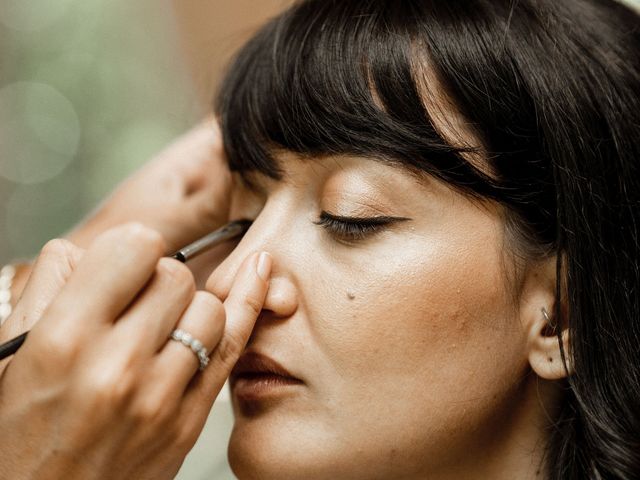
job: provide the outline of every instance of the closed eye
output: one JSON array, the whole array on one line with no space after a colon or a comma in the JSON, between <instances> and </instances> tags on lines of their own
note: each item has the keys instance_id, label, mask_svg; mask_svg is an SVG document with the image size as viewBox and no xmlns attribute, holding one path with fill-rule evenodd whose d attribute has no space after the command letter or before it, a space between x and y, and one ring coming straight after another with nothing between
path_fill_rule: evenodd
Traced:
<instances>
[{"instance_id":1,"label":"closed eye","mask_svg":"<svg viewBox=\"0 0 640 480\"><path fill-rule=\"evenodd\" d=\"M363 240L383 230L392 223L409 220L409 218L401 217L382 216L368 217L357 217L337 216L322 210L319 220L315 221L314 223L321 226L334 236L341 240L354 241Z\"/></svg>"}]
</instances>

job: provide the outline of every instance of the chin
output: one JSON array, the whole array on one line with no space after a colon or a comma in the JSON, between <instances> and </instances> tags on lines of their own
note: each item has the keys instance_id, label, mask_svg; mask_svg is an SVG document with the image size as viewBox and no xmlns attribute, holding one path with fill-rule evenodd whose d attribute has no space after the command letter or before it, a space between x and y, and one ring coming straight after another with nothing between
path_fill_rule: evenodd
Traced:
<instances>
[{"instance_id":1,"label":"chin","mask_svg":"<svg viewBox=\"0 0 640 480\"><path fill-rule=\"evenodd\" d=\"M308 480L334 478L354 478L343 474L345 465L338 467L340 454L332 449L336 443L322 437L322 428L282 417L267 415L251 419L237 418L229 441L228 452L229 463L233 472L239 480L250 480L254 479L271 480L303 479Z\"/></svg>"},{"instance_id":2,"label":"chin","mask_svg":"<svg viewBox=\"0 0 640 480\"><path fill-rule=\"evenodd\" d=\"M379 462L385 455L384 450L377 449L375 454L354 447L354 442L344 442L346 432L339 433L327 431L326 423L302 421L298 419L266 415L261 417L245 418L236 418L228 448L228 458L232 471L239 480L325 480L330 479L357 480L424 478L420 476L407 476L395 473L402 472L406 465L394 467L392 461Z\"/></svg>"},{"instance_id":3,"label":"chin","mask_svg":"<svg viewBox=\"0 0 640 480\"><path fill-rule=\"evenodd\" d=\"M302 467L303 459L307 450L303 444L297 440L299 436L295 432L296 428L286 428L285 422L278 423L277 419L261 417L248 419L237 419L230 438L228 449L229 463L233 472L240 480L259 479L263 480L276 479L289 479L310 478L308 470Z\"/></svg>"}]
</instances>

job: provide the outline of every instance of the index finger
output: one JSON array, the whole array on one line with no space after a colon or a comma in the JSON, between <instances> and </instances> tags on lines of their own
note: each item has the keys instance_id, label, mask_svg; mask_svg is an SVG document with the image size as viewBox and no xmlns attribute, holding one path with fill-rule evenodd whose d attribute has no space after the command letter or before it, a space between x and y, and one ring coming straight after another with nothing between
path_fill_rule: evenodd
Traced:
<instances>
[{"instance_id":1,"label":"index finger","mask_svg":"<svg viewBox=\"0 0 640 480\"><path fill-rule=\"evenodd\" d=\"M14 310L14 313L4 325L0 336L3 340L14 337L27 331L37 323L48 306L58 295L60 291L66 283L82 257L83 251L68 241L61 239L56 239L50 241L43 247L32 268L28 279Z\"/></svg>"},{"instance_id":2,"label":"index finger","mask_svg":"<svg viewBox=\"0 0 640 480\"><path fill-rule=\"evenodd\" d=\"M243 263L236 276L228 296L224 302L224 306L226 314L226 323L223 337L214 352L214 360L229 370L228 374L235 364L243 350L248 340L258 316L261 312L267 294L272 263L271 256L266 252L261 252L252 255Z\"/></svg>"},{"instance_id":3,"label":"index finger","mask_svg":"<svg viewBox=\"0 0 640 480\"><path fill-rule=\"evenodd\" d=\"M76 327L78 323L97 322L113 322L135 297L150 278L154 271L157 263L164 253L165 246L160 234L138 223L130 223L109 230L98 236L86 252L56 300L51 304L52 317L56 319L68 319Z\"/></svg>"},{"instance_id":4,"label":"index finger","mask_svg":"<svg viewBox=\"0 0 640 480\"><path fill-rule=\"evenodd\" d=\"M206 418L211 406L243 350L250 336L256 321L262 309L267 294L272 264L272 258L268 253L262 252L251 255L244 261L235 278L228 296L224 302L224 306L226 314L226 322L222 339L212 353L210 364L196 377L191 390L187 392L183 406L185 411L192 412L193 421L197 422L199 417Z\"/></svg>"}]
</instances>

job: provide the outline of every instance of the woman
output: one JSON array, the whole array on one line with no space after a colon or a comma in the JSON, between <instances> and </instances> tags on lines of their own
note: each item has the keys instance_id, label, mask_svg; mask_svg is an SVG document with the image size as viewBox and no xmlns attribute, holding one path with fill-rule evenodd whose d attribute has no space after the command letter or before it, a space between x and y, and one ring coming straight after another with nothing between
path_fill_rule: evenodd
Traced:
<instances>
[{"instance_id":1,"label":"woman","mask_svg":"<svg viewBox=\"0 0 640 480\"><path fill-rule=\"evenodd\" d=\"M299 3L264 27L239 55L224 84L217 105L228 162L240 185L232 191L230 218L251 217L253 226L226 260L208 277L207 290L224 303L241 284L232 282L248 254L266 249L274 259L268 289L261 298L251 336L230 378L236 424L229 445L230 464L239 478L546 478L550 479L633 478L640 476L640 362L638 188L640 88L638 16L615 2L600 0L485 2L311 0ZM181 453L164 449L162 459Z\"/></svg>"},{"instance_id":2,"label":"woman","mask_svg":"<svg viewBox=\"0 0 640 480\"><path fill-rule=\"evenodd\" d=\"M231 377L235 424L229 447L230 464L239 478L558 478L640 478L640 300L639 296L640 152L640 22L633 12L614 1L309 1L301 2L263 28L240 53L223 86L217 108L229 165L246 179L244 192L231 207L231 215L255 219L252 228L209 280L208 288L222 299L241 259L250 251L266 248L276 261L269 291L245 353ZM254 377L275 368L261 363L260 353L278 361L287 380L268 388Z\"/></svg>"}]
</instances>

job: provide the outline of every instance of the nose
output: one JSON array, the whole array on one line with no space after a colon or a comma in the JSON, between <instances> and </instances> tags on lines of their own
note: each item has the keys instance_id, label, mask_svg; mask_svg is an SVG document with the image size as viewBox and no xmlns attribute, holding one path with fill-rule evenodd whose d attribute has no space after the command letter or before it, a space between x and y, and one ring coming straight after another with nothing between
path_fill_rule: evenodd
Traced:
<instances>
[{"instance_id":1,"label":"nose","mask_svg":"<svg viewBox=\"0 0 640 480\"><path fill-rule=\"evenodd\" d=\"M287 252L283 247L286 243L283 233L275 223L266 221L261 214L254 222L228 257L215 269L206 282L206 289L214 294L223 301L227 298L234 279L244 259L253 253L260 251L266 251L271 254L273 261L272 271L269 283L269 287L263 307L263 312L269 312L269 317L285 318L290 317L298 309L298 293L294 277L294 273L290 267ZM286 222L281 221L282 226L286 229Z\"/></svg>"}]
</instances>

